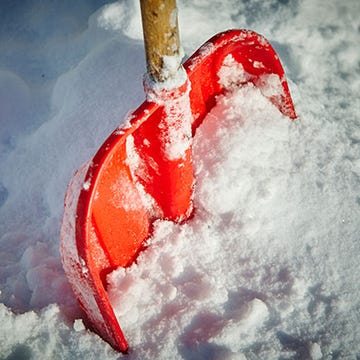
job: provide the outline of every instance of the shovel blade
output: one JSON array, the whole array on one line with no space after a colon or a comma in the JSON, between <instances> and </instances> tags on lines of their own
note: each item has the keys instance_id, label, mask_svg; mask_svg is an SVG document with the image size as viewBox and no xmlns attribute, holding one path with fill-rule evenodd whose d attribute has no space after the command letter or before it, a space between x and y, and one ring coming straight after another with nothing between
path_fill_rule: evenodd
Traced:
<instances>
[{"instance_id":1,"label":"shovel blade","mask_svg":"<svg viewBox=\"0 0 360 360\"><path fill-rule=\"evenodd\" d=\"M170 160L159 150L161 145L157 136L159 124L166 115L163 106L145 101L132 115L129 124L123 128L116 129L104 143L91 161L78 170L68 187L65 199L65 208L61 231L61 252L64 268L76 296L85 312L92 327L99 335L116 349L125 352L128 346L106 292L106 275L118 266L126 267L132 264L150 236L152 223L155 219L164 218L180 221L185 220L191 213L192 206L191 199L193 181L191 146L180 159ZM191 57L184 64L191 86L190 103L193 120L192 125L193 135L206 115L215 104L216 96L226 91L229 86L238 86L250 82L264 90L264 94L277 106L282 113L293 120L296 116L283 68L275 51L263 37L251 31L239 30L231 30L215 36L206 43ZM237 76L230 77L226 83L219 81L219 73L230 64L236 65L240 72ZM279 85L276 92L270 92L267 82L275 74Z\"/></svg>"}]
</instances>

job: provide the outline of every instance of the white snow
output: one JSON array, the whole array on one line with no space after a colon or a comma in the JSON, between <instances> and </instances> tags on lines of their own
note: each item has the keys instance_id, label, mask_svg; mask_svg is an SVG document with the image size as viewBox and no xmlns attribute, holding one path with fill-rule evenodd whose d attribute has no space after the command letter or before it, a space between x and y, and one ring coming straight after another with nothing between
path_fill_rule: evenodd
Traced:
<instances>
[{"instance_id":1,"label":"white snow","mask_svg":"<svg viewBox=\"0 0 360 360\"><path fill-rule=\"evenodd\" d=\"M253 77L248 73L244 70L243 65L235 61L235 60L231 54L226 56L218 73L220 79L220 83L224 88L228 89L236 87L242 84L247 82ZM235 78L234 73L238 74Z\"/></svg>"},{"instance_id":2,"label":"white snow","mask_svg":"<svg viewBox=\"0 0 360 360\"><path fill-rule=\"evenodd\" d=\"M109 276L109 293L130 346L129 355L119 354L86 327L86 322L70 288L62 267L59 251L59 235L65 190L75 170L91 158L108 135L118 126L126 124L126 115L144 101L142 82L145 67L139 4L134 0L54 2L29 0L25 2L0 1L0 323L0 359L355 359L360 356L360 287L359 283L360 153L360 4L357 0L251 1L219 0L178 1L181 40L186 54L190 54L215 33L232 28L248 28L263 34L274 45L284 66L298 115L294 123L284 116L263 96L277 93L280 78L270 77L253 86L229 86L229 94L218 98L217 105L207 117L192 141L196 182L194 198L195 217L181 225L158 220L148 247L131 268L118 270Z\"/></svg>"},{"instance_id":3,"label":"white snow","mask_svg":"<svg viewBox=\"0 0 360 360\"><path fill-rule=\"evenodd\" d=\"M190 147L192 142L192 131L191 127L192 121L192 116L189 95L191 89L191 85L187 78L185 70L182 66L175 74L163 82L156 83L145 76L145 85L147 101L156 103L164 107L164 112L167 116L159 123L158 128L159 138L162 138L162 150L166 158L171 161L185 158L186 152ZM173 59L174 63L178 63L177 61ZM174 56L169 58L175 58L178 56Z\"/></svg>"}]
</instances>

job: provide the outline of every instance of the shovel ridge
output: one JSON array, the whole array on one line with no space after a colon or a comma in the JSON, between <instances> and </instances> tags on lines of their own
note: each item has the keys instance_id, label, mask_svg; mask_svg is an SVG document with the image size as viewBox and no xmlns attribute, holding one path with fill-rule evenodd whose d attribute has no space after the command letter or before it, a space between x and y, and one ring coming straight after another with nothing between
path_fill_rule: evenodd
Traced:
<instances>
[{"instance_id":1,"label":"shovel ridge","mask_svg":"<svg viewBox=\"0 0 360 360\"><path fill-rule=\"evenodd\" d=\"M64 268L72 287L94 330L117 350L126 351L128 346L115 315L106 292L106 275L116 267L128 267L135 261L138 254L151 234L153 221L160 218L181 221L186 219L192 214L192 191L194 184L192 166L191 143L181 159L168 159L165 155L158 133L166 115L165 105L146 101L128 117L128 122L118 128L109 136L89 163L78 171L69 185L65 200L65 209L61 233L61 253ZM274 50L264 37L250 30L230 30L214 36L183 64L191 86L189 97L192 119L192 135L216 102L216 97L227 90L220 80L219 73L227 56L231 56L249 76L243 80L235 79L234 83L240 86L248 80L256 86L262 86L261 81L274 73L280 80L280 92L275 97L271 94L267 96L279 109L285 115L292 119L296 117L294 108L282 66ZM136 162L130 160L131 155L135 157Z\"/></svg>"}]
</instances>

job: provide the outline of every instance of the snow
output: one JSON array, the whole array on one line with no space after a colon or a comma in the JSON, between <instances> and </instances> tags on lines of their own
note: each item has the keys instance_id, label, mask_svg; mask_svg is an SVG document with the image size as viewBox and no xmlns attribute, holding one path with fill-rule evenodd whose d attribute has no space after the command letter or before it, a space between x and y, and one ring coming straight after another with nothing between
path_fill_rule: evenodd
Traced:
<instances>
[{"instance_id":1,"label":"snow","mask_svg":"<svg viewBox=\"0 0 360 360\"><path fill-rule=\"evenodd\" d=\"M274 77L254 86L230 87L229 93L218 98L217 104L197 132L193 144L196 184L194 198L196 216L182 225L158 220L148 248L140 256L137 264L126 270L120 269L111 275L109 293L131 347L128 355L119 354L86 327L86 322L70 288L62 267L59 251L59 235L65 190L75 170L91 158L107 136L125 121L127 114L144 100L142 81L145 68L139 5L133 0L114 2L99 0L70 2L31 0L24 2L0 1L0 291L0 359L7 359L313 359L354 359L359 356L360 308L359 262L360 168L360 99L360 3L356 0L342 2L318 0L293 1L179 0L180 34L185 53L189 55L215 33L231 28L248 28L263 34L274 45L284 66L298 116L293 123L281 114L263 95L276 93L279 79Z\"/></svg>"},{"instance_id":2,"label":"snow","mask_svg":"<svg viewBox=\"0 0 360 360\"><path fill-rule=\"evenodd\" d=\"M161 72L160 74L162 79L166 80L159 82L154 81L147 73L144 77L145 86L148 90L146 93L147 101L159 103L159 101L164 100L159 97L161 90L173 90L182 86L186 82L187 78L186 73L181 65L182 60L184 56L184 51L181 46L178 54L172 55L164 55L162 58L163 62Z\"/></svg>"}]
</instances>

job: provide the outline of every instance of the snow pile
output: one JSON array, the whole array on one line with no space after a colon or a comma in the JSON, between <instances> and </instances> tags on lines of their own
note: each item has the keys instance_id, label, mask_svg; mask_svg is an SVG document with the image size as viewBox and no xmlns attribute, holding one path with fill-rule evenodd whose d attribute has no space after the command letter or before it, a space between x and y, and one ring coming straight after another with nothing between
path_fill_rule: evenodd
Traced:
<instances>
[{"instance_id":1,"label":"snow pile","mask_svg":"<svg viewBox=\"0 0 360 360\"><path fill-rule=\"evenodd\" d=\"M217 104L197 131L193 147L197 184L195 190L195 218L182 225L162 221L158 222L148 248L131 268L118 270L110 276L109 292L120 323L131 344L135 358L144 358L151 349L158 348L156 357L166 359L170 353L173 358L217 356L224 359L258 356L262 358L292 357L319 358L321 353L332 354L334 345L352 348L356 345L343 326L356 327L357 320L351 316L352 303L342 289L347 280L338 276L343 273L346 256L339 262L329 262L329 258L342 258L337 252L338 237L333 235L344 221L340 214L348 211L348 204L339 205L336 198L324 199L320 185L313 184L313 167L300 171L293 159L302 148L301 139L298 133L298 123L289 121L252 85L247 85L219 98ZM320 222L324 236L318 239L315 234ZM324 209L337 207L338 214L324 213ZM312 197L306 198L299 187L311 187L306 191ZM333 320L339 317L344 318L344 324ZM323 251L322 241L326 241L327 251ZM328 181L330 189L338 184Z\"/></svg>"},{"instance_id":2,"label":"snow pile","mask_svg":"<svg viewBox=\"0 0 360 360\"><path fill-rule=\"evenodd\" d=\"M244 258L256 259L260 257L264 247L270 246L271 237L278 233L277 225L287 222L288 208L278 186L286 185L289 178L290 164L288 138L289 119L285 117L251 84L218 99L218 103L197 131L193 146L194 163L197 182L195 190L195 217L182 225L160 220L156 223L154 236L149 241L149 246L132 267L127 269L119 269L110 275L109 294L121 325L134 352L140 357L145 357L148 348L159 347L158 358L167 358L169 353L175 358L194 351L210 351L215 347L222 348L222 355L240 351L243 346L254 341L269 317L268 306L265 301L268 289L261 285L263 271L250 278L243 273L246 267ZM249 280L253 280L252 294L246 296ZM269 236L261 235L263 224L267 224ZM283 237L273 243L274 248L282 245ZM275 211L280 214L278 221L271 220ZM231 305L238 293L239 302ZM198 327L194 339L194 326ZM215 322L211 326L210 319Z\"/></svg>"},{"instance_id":3,"label":"snow pile","mask_svg":"<svg viewBox=\"0 0 360 360\"><path fill-rule=\"evenodd\" d=\"M127 0L112 3L104 0L68 2L29 1L20 3L0 2L0 45L0 316L2 327L0 334L0 359L120 359L256 359L353 359L359 356L359 270L360 162L359 101L360 83L360 3L356 0L342 2L318 0L293 1L179 1L180 33L186 54L190 54L215 33L230 28L249 28L261 33L273 43L284 65L299 117L294 123L283 117L255 86L245 86L219 98L216 106L198 131L193 141L196 176L195 216L183 225L157 221L153 238L135 266L111 275L111 294L117 314L131 345L130 354L122 356L84 326L82 314L73 296L61 265L59 251L59 232L65 190L74 171L91 158L107 136L126 119L126 114L143 102L142 76L145 68L138 2ZM261 90L277 93L275 82Z\"/></svg>"}]
</instances>

